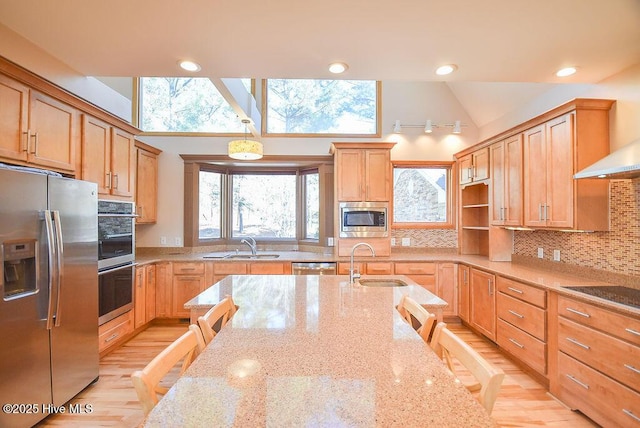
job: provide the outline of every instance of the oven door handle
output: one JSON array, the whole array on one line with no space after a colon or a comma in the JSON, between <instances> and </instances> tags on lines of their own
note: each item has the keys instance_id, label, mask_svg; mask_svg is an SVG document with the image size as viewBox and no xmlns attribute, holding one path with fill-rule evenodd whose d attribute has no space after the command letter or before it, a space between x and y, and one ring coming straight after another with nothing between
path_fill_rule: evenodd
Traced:
<instances>
[{"instance_id":1,"label":"oven door handle","mask_svg":"<svg viewBox=\"0 0 640 428\"><path fill-rule=\"evenodd\" d=\"M132 237L133 235L133 233L123 233L121 234L109 234L104 236L105 239L119 238L128 237Z\"/></svg>"},{"instance_id":2,"label":"oven door handle","mask_svg":"<svg viewBox=\"0 0 640 428\"><path fill-rule=\"evenodd\" d=\"M140 216L137 214L124 214L106 213L100 213L99 212L98 217L109 217L128 218L136 218Z\"/></svg>"},{"instance_id":3,"label":"oven door handle","mask_svg":"<svg viewBox=\"0 0 640 428\"><path fill-rule=\"evenodd\" d=\"M135 263L130 263L120 266L99 271L98 274L99 276L105 274L114 272L120 270L137 266L139 264L134 262Z\"/></svg>"}]
</instances>

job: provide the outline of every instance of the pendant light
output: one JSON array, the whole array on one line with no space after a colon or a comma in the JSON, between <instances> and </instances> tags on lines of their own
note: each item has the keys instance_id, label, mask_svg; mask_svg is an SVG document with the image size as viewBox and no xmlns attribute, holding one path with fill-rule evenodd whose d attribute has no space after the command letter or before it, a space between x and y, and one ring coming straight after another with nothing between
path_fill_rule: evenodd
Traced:
<instances>
[{"instance_id":1,"label":"pendant light","mask_svg":"<svg viewBox=\"0 0 640 428\"><path fill-rule=\"evenodd\" d=\"M251 121L248 119L242 119L242 122L245 126L244 139L240 140L233 140L228 143L228 156L234 159L247 160L256 160L262 158L263 154L263 146L259 141L247 140L247 125Z\"/></svg>"}]
</instances>

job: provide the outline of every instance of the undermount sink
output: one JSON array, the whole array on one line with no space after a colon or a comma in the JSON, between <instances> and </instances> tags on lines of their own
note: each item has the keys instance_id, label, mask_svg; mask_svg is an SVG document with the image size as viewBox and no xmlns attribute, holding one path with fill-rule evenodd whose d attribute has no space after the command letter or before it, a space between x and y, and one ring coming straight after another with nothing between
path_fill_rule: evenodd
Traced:
<instances>
[{"instance_id":1,"label":"undermount sink","mask_svg":"<svg viewBox=\"0 0 640 428\"><path fill-rule=\"evenodd\" d=\"M392 287L407 286L408 284L402 280L396 279L375 279L361 279L358 281L360 285L364 286L373 287Z\"/></svg>"},{"instance_id":2,"label":"undermount sink","mask_svg":"<svg viewBox=\"0 0 640 428\"><path fill-rule=\"evenodd\" d=\"M230 259L274 259L279 257L281 255L277 254L258 254L254 255L250 254L230 254L223 258Z\"/></svg>"}]
</instances>

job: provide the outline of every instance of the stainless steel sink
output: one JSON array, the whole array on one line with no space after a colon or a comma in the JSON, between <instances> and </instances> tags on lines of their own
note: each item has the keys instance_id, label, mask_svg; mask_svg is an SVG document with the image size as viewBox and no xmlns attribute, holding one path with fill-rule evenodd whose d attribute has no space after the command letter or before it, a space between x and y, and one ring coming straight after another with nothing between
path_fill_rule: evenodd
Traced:
<instances>
[{"instance_id":1,"label":"stainless steel sink","mask_svg":"<svg viewBox=\"0 0 640 428\"><path fill-rule=\"evenodd\" d=\"M228 259L274 259L279 257L281 255L277 254L258 254L254 255L250 254L230 254L223 258Z\"/></svg>"},{"instance_id":2,"label":"stainless steel sink","mask_svg":"<svg viewBox=\"0 0 640 428\"><path fill-rule=\"evenodd\" d=\"M398 279L394 279L372 278L370 279L361 279L358 281L360 285L370 287L390 287L407 286L407 283Z\"/></svg>"}]
</instances>

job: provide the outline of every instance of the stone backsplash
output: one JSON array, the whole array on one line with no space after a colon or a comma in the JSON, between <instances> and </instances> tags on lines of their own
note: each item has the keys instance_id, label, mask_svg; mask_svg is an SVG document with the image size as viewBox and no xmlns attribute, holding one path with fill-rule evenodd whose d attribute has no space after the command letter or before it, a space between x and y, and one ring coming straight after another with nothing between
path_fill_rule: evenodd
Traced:
<instances>
[{"instance_id":1,"label":"stone backsplash","mask_svg":"<svg viewBox=\"0 0 640 428\"><path fill-rule=\"evenodd\" d=\"M549 261L553 259L553 250L560 250L560 263L589 267L614 273L640 277L640 179L632 180L610 180L610 232L577 233L541 230L531 231L515 231L513 255L535 258L538 252L538 248L544 248L544 259Z\"/></svg>"}]
</instances>

